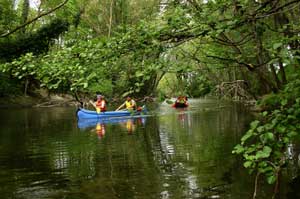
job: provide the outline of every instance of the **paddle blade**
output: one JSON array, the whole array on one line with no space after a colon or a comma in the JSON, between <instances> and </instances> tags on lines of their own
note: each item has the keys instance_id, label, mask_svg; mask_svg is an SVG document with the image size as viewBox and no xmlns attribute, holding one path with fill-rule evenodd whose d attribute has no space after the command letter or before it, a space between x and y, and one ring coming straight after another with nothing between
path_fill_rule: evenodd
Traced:
<instances>
[{"instance_id":1,"label":"paddle blade","mask_svg":"<svg viewBox=\"0 0 300 199\"><path fill-rule=\"evenodd\" d=\"M169 99L168 99L164 101L168 104L173 104L173 101Z\"/></svg>"}]
</instances>

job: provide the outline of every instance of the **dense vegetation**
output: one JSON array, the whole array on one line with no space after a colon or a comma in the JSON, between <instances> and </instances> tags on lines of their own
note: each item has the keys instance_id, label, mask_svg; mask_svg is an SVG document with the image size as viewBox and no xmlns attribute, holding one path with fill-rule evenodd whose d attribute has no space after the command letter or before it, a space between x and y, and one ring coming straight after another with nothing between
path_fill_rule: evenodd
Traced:
<instances>
[{"instance_id":1,"label":"dense vegetation","mask_svg":"<svg viewBox=\"0 0 300 199\"><path fill-rule=\"evenodd\" d=\"M299 21L300 1L294 0L189 0L185 1L175 0L48 0L30 7L30 0L15 1L11 0L3 0L0 4L0 58L2 71L0 89L1 95L9 95L24 92L29 94L42 87L52 92L71 93L75 96L92 95L99 92L111 97L123 95L130 93L137 97L150 96L172 96L180 94L186 94L192 97L204 96L208 93L237 100L259 100L264 110L261 121L252 122L250 129L242 139L242 143L235 148L235 153L243 154L246 168L266 176L270 184L278 181L279 171L285 166L284 153L287 146L299 132L299 73L300 51L299 35L300 27Z\"/></svg>"},{"instance_id":2,"label":"dense vegetation","mask_svg":"<svg viewBox=\"0 0 300 199\"><path fill-rule=\"evenodd\" d=\"M201 96L213 91L223 96L238 99L256 99L260 96L272 92L277 93L289 80L290 74L297 70L299 62L298 22L297 21L298 1L208 1L207 3L199 1L146 1L99 1L43 1L35 7L28 6L29 0L20 1L16 6L14 1L8 1L2 3L1 22L1 59L8 64L3 65L3 71L22 80L24 87L32 86L29 91L41 86L51 90L62 92L74 91L88 93L102 92L109 96L118 93L130 92L140 96L161 94L182 93L197 97ZM25 53L31 53L30 61ZM28 60L31 64L31 70L27 65ZM132 14L131 9L139 10ZM24 26L28 20L33 22ZM179 91L173 92L176 87ZM39 18L45 13L49 14Z\"/></svg>"}]
</instances>

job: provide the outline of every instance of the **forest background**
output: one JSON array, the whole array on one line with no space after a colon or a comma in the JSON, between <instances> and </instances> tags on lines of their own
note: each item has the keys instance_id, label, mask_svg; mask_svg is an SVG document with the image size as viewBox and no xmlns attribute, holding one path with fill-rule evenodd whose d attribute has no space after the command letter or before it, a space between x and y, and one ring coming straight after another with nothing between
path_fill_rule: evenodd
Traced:
<instances>
[{"instance_id":1,"label":"forest background","mask_svg":"<svg viewBox=\"0 0 300 199\"><path fill-rule=\"evenodd\" d=\"M261 96L272 93L277 93L297 75L299 64L299 43L298 39L299 29L298 15L299 9L299 1L257 1L253 0L233 1L207 1L191 0L187 1L171 0L89 0L85 1L75 0L32 1L28 0L2 0L0 12L0 37L1 79L0 92L2 96L14 94L34 94L38 89L43 88L50 92L93 95L98 91L106 96L117 96L129 94L136 96L173 96L185 94L191 97L200 97L212 92L220 96L236 99L258 100Z\"/></svg>"},{"instance_id":2,"label":"forest background","mask_svg":"<svg viewBox=\"0 0 300 199\"><path fill-rule=\"evenodd\" d=\"M69 94L79 101L86 97L90 98L100 93L111 99L131 95L137 98L156 97L161 100L179 95L186 95L190 97L200 97L208 94L234 100L254 100L260 105L262 112L261 119L251 123L250 129L241 140L241 144L235 148L234 153L243 154L244 166L257 175L263 174L270 184L278 182L281 170L285 166L284 152L288 144L299 135L300 81L299 77L300 49L299 33L300 29L300 0L137 0L10 0L0 0L0 97L10 99L20 96L40 96L44 91L48 95L52 93Z\"/></svg>"}]
</instances>

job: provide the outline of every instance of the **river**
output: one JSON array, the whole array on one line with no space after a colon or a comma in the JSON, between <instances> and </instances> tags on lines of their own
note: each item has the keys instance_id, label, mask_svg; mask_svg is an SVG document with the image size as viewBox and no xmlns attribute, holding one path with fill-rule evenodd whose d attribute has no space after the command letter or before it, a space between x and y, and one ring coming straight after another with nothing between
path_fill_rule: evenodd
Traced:
<instances>
[{"instance_id":1,"label":"river","mask_svg":"<svg viewBox=\"0 0 300 199\"><path fill-rule=\"evenodd\" d=\"M243 106L209 99L191 99L189 108L183 109L175 109L166 104L162 104L153 108L149 108L149 115L142 118L114 120L103 123L90 122L86 123L78 122L75 114L76 108L65 107L55 108L5 109L0 110L0 194L2 198L30 199L34 198L53 199L70 198L74 199L81 198L93 199L134 198L166 199L181 198L225 198L232 199L251 198L254 187L254 178L243 168L241 159L231 154L232 149L239 141L253 117ZM291 198L299 193L291 185L287 179L281 190L281 198ZM258 192L259 198L264 199L271 198L272 187L262 182ZM299 172L299 166L294 165L292 170L295 177Z\"/></svg>"}]
</instances>

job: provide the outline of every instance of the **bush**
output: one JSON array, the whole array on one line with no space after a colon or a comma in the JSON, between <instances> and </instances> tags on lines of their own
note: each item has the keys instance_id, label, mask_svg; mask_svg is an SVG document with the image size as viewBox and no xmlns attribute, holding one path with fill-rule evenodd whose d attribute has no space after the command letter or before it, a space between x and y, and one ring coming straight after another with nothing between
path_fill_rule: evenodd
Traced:
<instances>
[{"instance_id":1,"label":"bush","mask_svg":"<svg viewBox=\"0 0 300 199\"><path fill-rule=\"evenodd\" d=\"M11 79L10 79L8 75L3 73L0 73L0 97L6 97L12 95L18 95L22 94L22 87L19 81Z\"/></svg>"}]
</instances>

